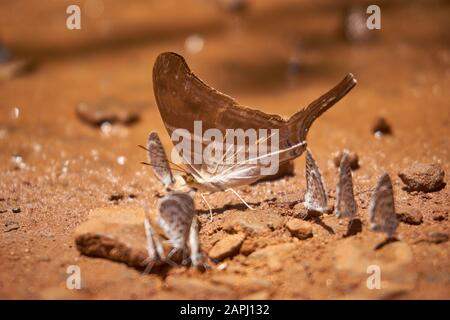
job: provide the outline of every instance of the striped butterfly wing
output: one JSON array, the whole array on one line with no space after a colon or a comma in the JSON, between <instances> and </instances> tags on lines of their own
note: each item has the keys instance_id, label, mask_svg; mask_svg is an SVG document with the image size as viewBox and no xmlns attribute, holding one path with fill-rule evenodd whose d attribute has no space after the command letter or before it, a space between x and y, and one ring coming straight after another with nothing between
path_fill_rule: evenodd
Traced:
<instances>
[{"instance_id":1,"label":"striped butterfly wing","mask_svg":"<svg viewBox=\"0 0 450 320\"><path fill-rule=\"evenodd\" d=\"M320 171L309 149L308 148L306 152L305 169L307 188L304 198L304 206L309 210L323 213L328 211L327 199L327 195L325 189L324 182Z\"/></svg>"},{"instance_id":2,"label":"striped butterfly wing","mask_svg":"<svg viewBox=\"0 0 450 320\"><path fill-rule=\"evenodd\" d=\"M167 52L159 55L156 60L153 70L153 85L156 101L163 121L174 143L173 134L176 129L184 129L176 131L191 142L191 151L189 155L182 155L192 174L208 178L230 168L230 165L221 166L218 170L216 165L206 164L202 161L196 161L191 159L202 159L201 151L194 147L196 141L202 145L204 150L208 145L209 141L203 141L202 137L194 136L194 121L201 120L203 132L209 129L218 130L224 138L228 129L240 128L244 130L253 129L279 129L279 139L278 150L286 150L279 154L279 163L282 164L301 155L304 151L306 146L302 142L306 140L307 133L314 120L330 108L350 91L356 84L355 78L350 73L338 85L287 120L277 115L269 114L242 106L232 98L220 92L209 86L192 73L183 57L175 53ZM242 179L243 183L254 182L253 178L246 181ZM246 142L246 146L250 147L251 143ZM222 149L226 150L227 146Z\"/></svg>"},{"instance_id":3,"label":"striped butterfly wing","mask_svg":"<svg viewBox=\"0 0 450 320\"><path fill-rule=\"evenodd\" d=\"M147 143L148 155L148 160L153 170L155 175L165 187L167 187L172 184L174 180L164 148L156 132L151 132L148 137Z\"/></svg>"},{"instance_id":4,"label":"striped butterfly wing","mask_svg":"<svg viewBox=\"0 0 450 320\"><path fill-rule=\"evenodd\" d=\"M195 210L193 198L187 193L175 192L163 197L164 198L159 199L157 206L158 216L158 223L171 243L172 246L177 249L185 249L187 243L192 222L195 214Z\"/></svg>"},{"instance_id":5,"label":"striped butterfly wing","mask_svg":"<svg viewBox=\"0 0 450 320\"><path fill-rule=\"evenodd\" d=\"M336 214L338 218L346 218L351 219L355 216L357 209L356 201L355 201L353 189L352 175L350 165L348 154L344 152L340 165L338 175L338 181L336 189Z\"/></svg>"},{"instance_id":6,"label":"striped butterfly wing","mask_svg":"<svg viewBox=\"0 0 450 320\"><path fill-rule=\"evenodd\" d=\"M376 231L383 232L390 236L394 234L398 224L398 220L395 213L395 208L393 190L391 179L387 173L384 173L379 179L373 193L369 207L369 220L371 224L371 228Z\"/></svg>"}]
</instances>

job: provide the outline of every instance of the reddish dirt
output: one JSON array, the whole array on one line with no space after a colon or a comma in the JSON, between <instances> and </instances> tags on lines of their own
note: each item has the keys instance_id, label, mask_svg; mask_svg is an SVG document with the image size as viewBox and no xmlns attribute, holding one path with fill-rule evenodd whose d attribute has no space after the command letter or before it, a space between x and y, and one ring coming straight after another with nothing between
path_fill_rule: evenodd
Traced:
<instances>
[{"instance_id":1,"label":"reddish dirt","mask_svg":"<svg viewBox=\"0 0 450 320\"><path fill-rule=\"evenodd\" d=\"M450 74L449 3L445 1L382 1L382 28L372 42L350 45L340 38L342 1L252 1L248 16L240 20L203 1L169 1L128 1L126 6L117 0L104 1L104 12L98 16L96 8L83 15L82 31L68 31L65 26L67 4L89 1L51 1L44 5L18 0L0 3L0 40L18 55L36 58L37 69L32 73L0 83L0 292L0 298L85 298L90 299L239 298L308 299L352 298L450 299L450 241L438 244L422 241L430 231L450 233L448 214L450 203L449 186L432 193L407 193L396 173L416 162L440 162L448 177L450 170L449 138L450 134L449 96ZM336 170L332 161L334 152L346 148L358 153L361 168L353 172L359 215L363 221L363 232L349 239L342 239L343 227L334 216L324 216L322 225L313 224L313 238L295 240L284 224L298 213L285 204L287 198L302 197L305 188L303 156L295 161L295 177L239 188L242 195L257 207L257 211L244 210L232 194L217 193L208 198L216 210L212 223L204 204L196 199L201 224L200 239L205 252L228 233L233 233L238 221L253 221L267 227L248 234L238 255L225 260L226 268L211 262L212 270L203 273L187 268L170 269L163 275L147 275L123 264L80 255L74 244L73 230L84 221L92 208L138 204L138 200L152 199L159 186L150 169L139 164L147 155L135 145L144 143L149 130L158 131L166 147L170 148L170 142L158 113L153 94L151 72L156 56L162 51L175 51L185 56L192 70L209 84L244 104L272 113L289 116L333 86L349 71L359 80L353 91L313 125L308 140L332 196L334 192ZM384 170L389 172L393 180L397 211L418 210L424 215L420 225L399 224L398 232L401 240L374 253L373 248L384 236L368 231L367 210L371 190ZM136 124L115 128L109 136L79 120L75 107L81 102L98 102L113 96L126 103L147 105ZM382 261L382 280L388 289L370 290L366 288L367 268L374 261ZM71 291L66 288L67 268L70 264L81 267L83 289ZM189 54L184 50L184 39L192 33L200 33L206 43L201 53ZM392 127L392 134L376 139L371 129L379 117L385 118ZM298 46L301 66L297 75L287 75L287 62ZM283 245L253 257L246 256L251 252L276 244ZM17 167L11 159L17 153L23 158L24 165ZM6 232L5 224L12 221L20 228ZM12 108L20 108L19 118L15 119L11 114ZM126 157L123 166L116 161L119 156ZM110 197L118 194L125 196L111 202Z\"/></svg>"}]
</instances>

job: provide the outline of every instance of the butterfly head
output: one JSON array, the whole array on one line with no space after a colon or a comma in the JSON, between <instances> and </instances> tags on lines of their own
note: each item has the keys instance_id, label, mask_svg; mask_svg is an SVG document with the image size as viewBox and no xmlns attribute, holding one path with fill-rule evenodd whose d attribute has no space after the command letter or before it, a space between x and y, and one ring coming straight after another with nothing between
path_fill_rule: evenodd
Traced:
<instances>
[{"instance_id":1,"label":"butterfly head","mask_svg":"<svg viewBox=\"0 0 450 320\"><path fill-rule=\"evenodd\" d=\"M183 178L187 186L192 189L196 191L201 188L201 184L196 180L192 174L188 173L187 173L183 175Z\"/></svg>"}]
</instances>

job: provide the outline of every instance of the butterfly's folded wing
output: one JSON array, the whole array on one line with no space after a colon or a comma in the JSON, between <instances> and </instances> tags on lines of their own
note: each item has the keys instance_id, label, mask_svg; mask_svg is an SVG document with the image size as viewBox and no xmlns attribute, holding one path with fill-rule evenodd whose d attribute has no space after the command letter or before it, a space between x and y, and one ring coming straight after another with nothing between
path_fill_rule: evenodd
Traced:
<instances>
[{"instance_id":1,"label":"butterfly's folded wing","mask_svg":"<svg viewBox=\"0 0 450 320\"><path fill-rule=\"evenodd\" d=\"M357 209L356 202L354 197L353 188L352 175L349 160L348 154L344 154L341 160L338 176L338 181L336 189L336 213L339 218L346 218L350 219L354 217Z\"/></svg>"},{"instance_id":2,"label":"butterfly's folded wing","mask_svg":"<svg viewBox=\"0 0 450 320\"><path fill-rule=\"evenodd\" d=\"M385 174L380 177L373 194L369 207L369 220L374 230L387 233L389 236L393 235L398 225L398 221L395 212L395 208L393 190L390 178L388 174Z\"/></svg>"},{"instance_id":3,"label":"butterfly's folded wing","mask_svg":"<svg viewBox=\"0 0 450 320\"><path fill-rule=\"evenodd\" d=\"M312 155L308 150L306 154L305 166L306 165L305 171L307 187L306 191L305 196L304 204L307 209L320 212L324 212L328 211L327 196L323 179L319 169Z\"/></svg>"},{"instance_id":4,"label":"butterfly's folded wing","mask_svg":"<svg viewBox=\"0 0 450 320\"><path fill-rule=\"evenodd\" d=\"M299 147L280 154L279 160L280 164L295 158L303 153L306 146L299 144L305 140L308 131L314 120L327 110L349 92L357 82L351 74L334 88L302 110L295 114L288 120L284 119L277 115L269 114L242 106L232 98L214 89L206 84L191 72L183 57L175 53L167 52L159 55L156 60L153 70L153 84L156 101L163 121L170 136L177 129L185 129L191 133L194 133L194 121L202 120L202 132L211 129L217 129L226 137L226 129L279 129L279 150L287 149L295 145ZM190 159L185 159L192 172L208 171L204 163L195 163ZM203 142L203 151L207 146L208 142ZM197 151L192 147L192 155ZM192 138L201 141L201 137ZM191 146L194 146L193 140Z\"/></svg>"},{"instance_id":5,"label":"butterfly's folded wing","mask_svg":"<svg viewBox=\"0 0 450 320\"><path fill-rule=\"evenodd\" d=\"M174 182L174 179L162 144L157 133L155 132L151 132L148 137L147 143L148 157L150 165L151 165L156 177L160 180L163 185L167 187Z\"/></svg>"},{"instance_id":6,"label":"butterfly's folded wing","mask_svg":"<svg viewBox=\"0 0 450 320\"><path fill-rule=\"evenodd\" d=\"M157 206L158 216L158 222L165 234L171 242L173 247L179 249L184 249L186 245L189 236L189 232L195 212L194 202L191 196L187 193L176 192L168 195L160 199Z\"/></svg>"}]
</instances>

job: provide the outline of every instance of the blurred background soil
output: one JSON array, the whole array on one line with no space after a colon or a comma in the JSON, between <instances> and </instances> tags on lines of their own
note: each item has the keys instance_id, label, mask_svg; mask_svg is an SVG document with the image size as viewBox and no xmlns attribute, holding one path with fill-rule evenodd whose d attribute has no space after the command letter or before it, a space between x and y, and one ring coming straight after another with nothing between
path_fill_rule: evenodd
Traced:
<instances>
[{"instance_id":1,"label":"blurred background soil","mask_svg":"<svg viewBox=\"0 0 450 320\"><path fill-rule=\"evenodd\" d=\"M358 298L450 299L450 241L437 244L421 240L430 232L449 233L449 187L433 193L407 193L397 173L415 162L437 162L449 173L450 108L449 104L450 64L450 1L376 1L381 8L381 28L352 41L343 36L344 16L351 6L368 7L365 1L249 1L246 10L228 10L214 1L201 0L163 1L134 0L36 1L0 1L0 46L9 52L11 61L32 61L33 67L16 76L0 80L0 298L24 298L150 299L171 298L242 298L305 299ZM171 145L155 103L152 86L152 67L157 55L165 51L174 51L183 55L194 72L208 84L251 107L288 117L328 90L351 71L359 82L347 96L312 125L308 141L333 197L337 171L331 162L333 152L347 148L359 154L360 166L353 174L363 232L346 240L328 230L343 228L334 216L324 216L323 225L313 224L313 237L306 240L292 238L283 225L297 213L283 202L288 197L301 197L305 189L304 156L295 160L295 176L239 189L259 210L251 211L232 205L240 202L233 195L218 193L208 197L216 212L211 223L204 203L197 201L201 225L200 239L205 252L234 228L235 221L256 221L269 229L249 232L240 253L220 264L211 263L212 270L204 273L183 267L169 270L163 275L147 275L123 264L80 255L74 243L73 230L85 220L91 208L117 206L138 206L141 199L152 200L159 187L149 168L141 165L147 155L136 145L144 144L149 131L156 129L168 150ZM393 180L397 211L419 210L424 220L419 226L401 223L398 230L401 240L374 254L372 247L384 237L368 231L367 210L371 189L384 171L389 172ZM75 111L80 104L97 105L110 100L126 106L136 106L137 122L96 126L82 121ZM366 288L367 262L374 260L386 261L386 290L370 290ZM66 9L71 3L81 6L81 30L67 30ZM81 266L82 290L66 289L67 268L71 265ZM382 116L389 124L393 133L376 138L371 127ZM247 254L274 245L280 246L257 255Z\"/></svg>"}]
</instances>

